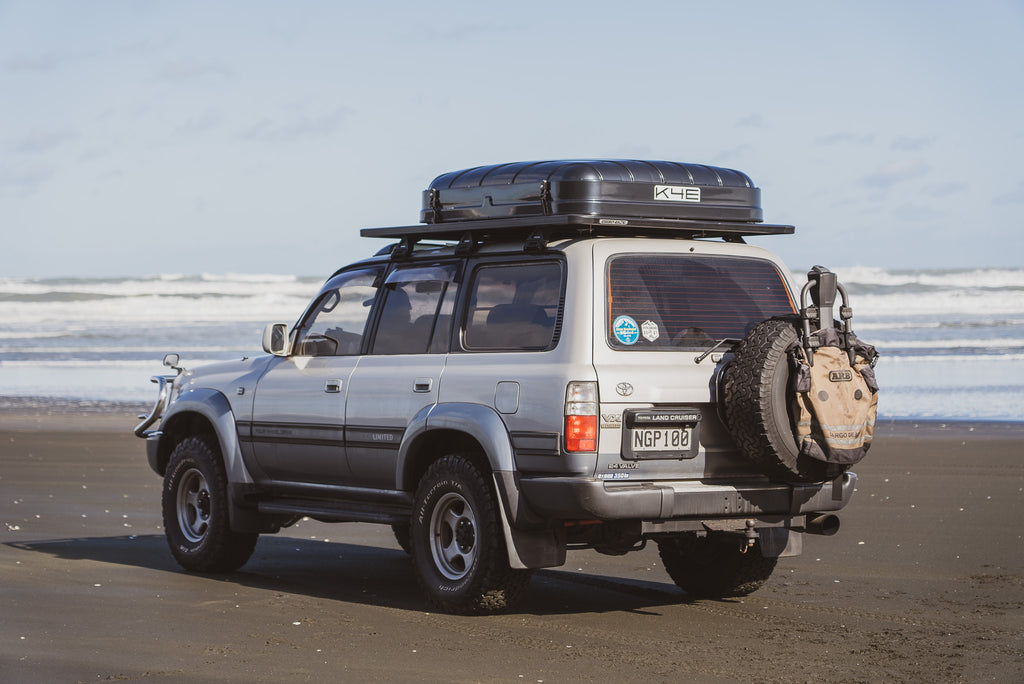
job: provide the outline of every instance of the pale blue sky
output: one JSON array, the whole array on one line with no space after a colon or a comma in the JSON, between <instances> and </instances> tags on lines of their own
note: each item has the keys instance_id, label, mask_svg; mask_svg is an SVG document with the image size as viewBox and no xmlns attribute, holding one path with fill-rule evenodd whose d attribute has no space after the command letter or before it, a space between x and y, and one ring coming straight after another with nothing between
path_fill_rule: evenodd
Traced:
<instances>
[{"instance_id":1,"label":"pale blue sky","mask_svg":"<svg viewBox=\"0 0 1024 684\"><path fill-rule=\"evenodd\" d=\"M417 222L421 191L436 174L460 168L506 161L576 157L652 158L712 164L744 170L762 189L766 221L796 224L797 234L759 239L798 270L811 266L952 267L1024 266L1024 2L659 2L387 2L61 2L0 0L0 277L109 276L184 273L263 272L321 275L376 250L383 243L358 237L359 228Z\"/></svg>"}]
</instances>

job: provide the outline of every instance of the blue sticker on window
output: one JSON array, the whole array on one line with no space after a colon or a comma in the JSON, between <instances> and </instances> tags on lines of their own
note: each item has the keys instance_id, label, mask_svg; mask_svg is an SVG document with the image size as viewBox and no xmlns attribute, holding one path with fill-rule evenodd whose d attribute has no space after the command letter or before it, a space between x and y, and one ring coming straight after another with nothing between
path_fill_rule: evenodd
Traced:
<instances>
[{"instance_id":1,"label":"blue sticker on window","mask_svg":"<svg viewBox=\"0 0 1024 684\"><path fill-rule=\"evenodd\" d=\"M616 318L613 323L612 330L617 340L623 344L628 345L633 345L638 341L640 332L639 327L635 320L631 317L623 315Z\"/></svg>"}]
</instances>

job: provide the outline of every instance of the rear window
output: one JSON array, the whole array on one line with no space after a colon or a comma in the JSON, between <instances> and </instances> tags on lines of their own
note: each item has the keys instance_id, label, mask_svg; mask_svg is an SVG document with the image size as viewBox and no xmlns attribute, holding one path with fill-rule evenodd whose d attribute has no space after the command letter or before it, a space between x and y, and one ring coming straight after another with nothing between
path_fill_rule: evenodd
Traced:
<instances>
[{"instance_id":1,"label":"rear window","mask_svg":"<svg viewBox=\"0 0 1024 684\"><path fill-rule=\"evenodd\" d=\"M793 313L795 309L783 277L772 263L756 259L688 255L630 254L612 257L607 263L607 341L612 348L626 350L678 349L683 350L707 349L708 345L726 338L741 338L757 323L773 316Z\"/></svg>"}]
</instances>

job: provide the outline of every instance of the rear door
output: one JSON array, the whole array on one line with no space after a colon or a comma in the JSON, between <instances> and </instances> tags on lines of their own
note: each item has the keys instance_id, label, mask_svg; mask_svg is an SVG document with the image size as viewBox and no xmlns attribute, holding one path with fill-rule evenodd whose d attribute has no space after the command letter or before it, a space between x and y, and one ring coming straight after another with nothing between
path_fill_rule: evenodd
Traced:
<instances>
[{"instance_id":1,"label":"rear door","mask_svg":"<svg viewBox=\"0 0 1024 684\"><path fill-rule=\"evenodd\" d=\"M595 367L599 377L601 422L599 476L611 479L663 478L713 478L755 473L735 456L734 446L718 416L716 386L726 352L755 325L764 319L795 311L784 270L762 250L720 243L653 240L638 247L636 242L595 241L595 296Z\"/></svg>"},{"instance_id":2,"label":"rear door","mask_svg":"<svg viewBox=\"0 0 1024 684\"><path fill-rule=\"evenodd\" d=\"M400 445L410 421L419 413L437 402L438 390L449 344L453 305L457 292L458 263L441 261L436 263L400 265L390 272L383 287L381 312L368 354L363 357L351 377L346 406L346 446L350 482L360 486L390 489L396 487L396 466Z\"/></svg>"}]
</instances>

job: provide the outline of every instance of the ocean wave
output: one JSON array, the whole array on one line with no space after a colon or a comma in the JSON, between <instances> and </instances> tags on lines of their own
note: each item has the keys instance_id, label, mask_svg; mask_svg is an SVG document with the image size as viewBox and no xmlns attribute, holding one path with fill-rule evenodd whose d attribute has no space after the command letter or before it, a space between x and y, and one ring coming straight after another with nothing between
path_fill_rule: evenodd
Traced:
<instances>
[{"instance_id":1,"label":"ocean wave","mask_svg":"<svg viewBox=\"0 0 1024 684\"><path fill-rule=\"evenodd\" d=\"M185 297L154 294L74 301L24 302L0 301L0 319L5 327L18 328L37 327L40 323L57 322L77 323L88 322L97 326L106 323L136 323L144 326L152 322L269 322L273 321L294 322L307 304L313 293L289 295L276 292L253 295L250 290L245 296L212 295Z\"/></svg>"},{"instance_id":2,"label":"ocean wave","mask_svg":"<svg viewBox=\"0 0 1024 684\"><path fill-rule=\"evenodd\" d=\"M159 369L161 365L159 357L151 360L114 359L57 359L0 361L0 368L54 369L97 368L114 368L124 370L144 368L154 368Z\"/></svg>"},{"instance_id":3,"label":"ocean wave","mask_svg":"<svg viewBox=\"0 0 1024 684\"><path fill-rule=\"evenodd\" d=\"M885 355L884 349L878 363L887 365L894 364L941 363L961 363L965 364L980 363L1024 361L1024 353L974 353L926 354L913 355L909 354L895 354Z\"/></svg>"},{"instance_id":4,"label":"ocean wave","mask_svg":"<svg viewBox=\"0 0 1024 684\"><path fill-rule=\"evenodd\" d=\"M899 292L887 293L868 293L850 294L855 323L859 317L884 316L898 316L906 318L922 315L930 315L938 319L954 316L1024 316L1024 290L1012 290L995 293L982 291L953 290L940 292L920 293Z\"/></svg>"},{"instance_id":5,"label":"ocean wave","mask_svg":"<svg viewBox=\"0 0 1024 684\"><path fill-rule=\"evenodd\" d=\"M930 319L924 320L918 317L909 317L904 315L899 317L864 317L868 319L862 322L860 317L855 317L855 331L901 330L934 330L947 329L951 330L966 329L995 329L1019 327L1024 328L1024 318L1008 318L974 317L967 319Z\"/></svg>"},{"instance_id":6,"label":"ocean wave","mask_svg":"<svg viewBox=\"0 0 1024 684\"><path fill-rule=\"evenodd\" d=\"M250 296L256 293L272 293L282 296L299 296L309 299L319 288L324 279L268 274L226 274L222 275L204 274L196 276L166 274L142 278L62 278L48 279L0 278L0 299L8 301L62 301L73 301L88 298L124 298L154 296L206 297L211 296Z\"/></svg>"},{"instance_id":7,"label":"ocean wave","mask_svg":"<svg viewBox=\"0 0 1024 684\"><path fill-rule=\"evenodd\" d=\"M1020 349L1024 352L1024 338L994 338L990 339L978 338L941 338L926 340L892 340L878 343L874 345L883 350L887 348L912 349L916 350L927 349L943 350L970 349L974 350L979 349Z\"/></svg>"},{"instance_id":8,"label":"ocean wave","mask_svg":"<svg viewBox=\"0 0 1024 684\"><path fill-rule=\"evenodd\" d=\"M104 354L138 354L143 353L164 354L170 351L166 345L154 346L138 345L140 346L100 346L78 347L4 347L0 350L1 354L19 354L29 356ZM241 354L252 350L233 346L187 346L187 354L211 354L236 353ZM182 347L173 351L181 351Z\"/></svg>"},{"instance_id":9,"label":"ocean wave","mask_svg":"<svg viewBox=\"0 0 1024 684\"><path fill-rule=\"evenodd\" d=\"M889 287L924 286L932 288L982 288L991 289L1024 288L1024 268L948 269L892 270L866 266L851 266L832 269L844 286L885 286Z\"/></svg>"}]
</instances>

